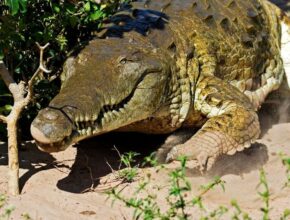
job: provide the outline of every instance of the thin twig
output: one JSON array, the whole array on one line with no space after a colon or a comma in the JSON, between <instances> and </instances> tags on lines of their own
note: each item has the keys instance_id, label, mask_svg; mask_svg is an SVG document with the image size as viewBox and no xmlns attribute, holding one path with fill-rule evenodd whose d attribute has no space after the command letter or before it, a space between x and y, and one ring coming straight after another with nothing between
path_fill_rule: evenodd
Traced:
<instances>
[{"instance_id":1,"label":"thin twig","mask_svg":"<svg viewBox=\"0 0 290 220\"><path fill-rule=\"evenodd\" d=\"M122 158L122 156L118 149L117 149L115 145L114 144L114 149L115 149L120 159ZM118 168L119 171L121 169L122 163L121 161Z\"/></svg>"},{"instance_id":2,"label":"thin twig","mask_svg":"<svg viewBox=\"0 0 290 220\"><path fill-rule=\"evenodd\" d=\"M91 182L91 186L86 189L82 191L82 193L89 192L93 192L95 187L95 181L94 179L92 170L90 166L89 165L89 158L86 153L82 150L81 150L84 155L86 159L86 168L88 169L90 176Z\"/></svg>"},{"instance_id":3,"label":"thin twig","mask_svg":"<svg viewBox=\"0 0 290 220\"><path fill-rule=\"evenodd\" d=\"M44 72L47 73L51 73L51 70L48 70L45 66L43 60L44 51L49 45L49 43L48 43L44 46L40 46L38 42L36 42L37 45L40 51L39 60L39 66L29 81L28 84L27 93L28 91L26 98L25 97L25 101L28 105L28 103L31 99L33 95L33 89L34 81L36 77Z\"/></svg>"},{"instance_id":4,"label":"thin twig","mask_svg":"<svg viewBox=\"0 0 290 220\"><path fill-rule=\"evenodd\" d=\"M9 86L11 84L15 83L15 82L11 76L3 61L0 61L0 73L1 77L7 86Z\"/></svg>"},{"instance_id":5,"label":"thin twig","mask_svg":"<svg viewBox=\"0 0 290 220\"><path fill-rule=\"evenodd\" d=\"M7 118L5 116L1 115L0 116L0 122L7 123Z\"/></svg>"}]
</instances>

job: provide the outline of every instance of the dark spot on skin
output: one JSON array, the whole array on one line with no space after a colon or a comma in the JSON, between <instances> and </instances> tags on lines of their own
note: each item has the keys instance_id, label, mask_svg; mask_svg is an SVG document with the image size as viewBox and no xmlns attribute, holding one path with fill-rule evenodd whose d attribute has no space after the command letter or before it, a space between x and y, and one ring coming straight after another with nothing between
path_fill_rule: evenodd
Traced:
<instances>
[{"instance_id":1,"label":"dark spot on skin","mask_svg":"<svg viewBox=\"0 0 290 220\"><path fill-rule=\"evenodd\" d=\"M232 9L233 8L237 6L235 0L231 0L233 1L230 1L227 7Z\"/></svg>"},{"instance_id":2,"label":"dark spot on skin","mask_svg":"<svg viewBox=\"0 0 290 220\"><path fill-rule=\"evenodd\" d=\"M221 129L222 125L219 121L215 121L215 123L219 129L220 127Z\"/></svg>"},{"instance_id":3,"label":"dark spot on skin","mask_svg":"<svg viewBox=\"0 0 290 220\"><path fill-rule=\"evenodd\" d=\"M248 9L247 12L247 16L251 18L256 18L259 14L253 9Z\"/></svg>"},{"instance_id":4,"label":"dark spot on skin","mask_svg":"<svg viewBox=\"0 0 290 220\"><path fill-rule=\"evenodd\" d=\"M229 30L230 26L230 22L228 18L223 18L220 22L220 26L225 30Z\"/></svg>"},{"instance_id":5,"label":"dark spot on skin","mask_svg":"<svg viewBox=\"0 0 290 220\"><path fill-rule=\"evenodd\" d=\"M197 6L197 2L195 0L192 4L192 8L195 8Z\"/></svg>"},{"instance_id":6,"label":"dark spot on skin","mask_svg":"<svg viewBox=\"0 0 290 220\"><path fill-rule=\"evenodd\" d=\"M252 36L255 36L256 34L256 30L254 26L252 24L250 27L249 25L246 29L248 34Z\"/></svg>"},{"instance_id":7,"label":"dark spot on skin","mask_svg":"<svg viewBox=\"0 0 290 220\"><path fill-rule=\"evenodd\" d=\"M241 39L242 43L245 47L252 48L253 46L253 39L247 34L243 34Z\"/></svg>"},{"instance_id":8,"label":"dark spot on skin","mask_svg":"<svg viewBox=\"0 0 290 220\"><path fill-rule=\"evenodd\" d=\"M169 50L174 53L176 53L177 50L176 46L177 45L173 42L172 41L168 47L168 51Z\"/></svg>"},{"instance_id":9,"label":"dark spot on skin","mask_svg":"<svg viewBox=\"0 0 290 220\"><path fill-rule=\"evenodd\" d=\"M206 24L210 26L214 24L215 23L213 15L209 15L207 16L203 19Z\"/></svg>"}]
</instances>

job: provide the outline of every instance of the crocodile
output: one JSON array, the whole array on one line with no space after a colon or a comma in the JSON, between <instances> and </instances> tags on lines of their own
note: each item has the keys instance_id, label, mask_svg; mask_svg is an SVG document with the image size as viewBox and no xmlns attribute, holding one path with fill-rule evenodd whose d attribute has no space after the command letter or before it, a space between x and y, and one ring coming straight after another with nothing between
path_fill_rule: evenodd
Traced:
<instances>
[{"instance_id":1,"label":"crocodile","mask_svg":"<svg viewBox=\"0 0 290 220\"><path fill-rule=\"evenodd\" d=\"M61 90L46 108L42 109L31 124L31 133L40 149L47 152L63 151L69 146L81 140L112 131L140 132L152 134L170 134L167 141L172 143L165 153L165 162L170 162L184 156L196 162L201 170L209 170L220 155L226 154L231 155L250 147L260 135L260 127L257 111L269 93L279 88L286 75L290 75L290 19L279 9L267 0L141 0L133 2L130 7L125 7L107 21L97 37L91 41L77 53L68 58L63 67ZM185 135L180 131L197 129L197 132L186 139L180 138L180 142L172 141L171 137Z\"/></svg>"}]
</instances>

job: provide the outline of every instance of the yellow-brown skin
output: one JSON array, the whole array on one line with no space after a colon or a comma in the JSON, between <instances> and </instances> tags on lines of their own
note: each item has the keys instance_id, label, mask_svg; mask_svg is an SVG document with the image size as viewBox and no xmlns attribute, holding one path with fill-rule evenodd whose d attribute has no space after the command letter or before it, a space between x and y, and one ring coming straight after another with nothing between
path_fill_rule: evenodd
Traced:
<instances>
[{"instance_id":1,"label":"yellow-brown skin","mask_svg":"<svg viewBox=\"0 0 290 220\"><path fill-rule=\"evenodd\" d=\"M80 52L76 58L69 58L64 68L62 89L46 109L42 110L32 124L31 129L32 134L41 148L49 152L63 150L70 144L82 139L114 130L153 133L170 133L184 127L202 126L196 134L183 143L174 143L166 154L166 161L171 161L182 155L197 161L202 169L209 169L220 154L232 154L249 146L259 137L260 129L256 111L269 93L278 88L282 80L284 72L282 61L280 57L280 11L266 0L171 0L156 0L133 3L133 10L128 14L117 14L111 21L115 24L104 28L104 36L110 37L118 34L120 38L95 39ZM156 156L162 155L160 150Z\"/></svg>"}]
</instances>

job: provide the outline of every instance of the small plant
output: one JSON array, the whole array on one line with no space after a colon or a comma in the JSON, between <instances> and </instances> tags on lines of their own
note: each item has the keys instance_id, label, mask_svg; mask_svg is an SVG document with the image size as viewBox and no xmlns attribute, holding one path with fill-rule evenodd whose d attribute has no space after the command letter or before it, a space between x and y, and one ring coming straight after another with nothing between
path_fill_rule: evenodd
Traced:
<instances>
[{"instance_id":1,"label":"small plant","mask_svg":"<svg viewBox=\"0 0 290 220\"><path fill-rule=\"evenodd\" d=\"M138 219L142 218L147 220L154 219L159 219L166 220L175 219L186 220L192 218L188 212L188 208L197 206L204 211L204 207L202 203L202 196L207 192L215 187L215 186L220 185L224 188L224 182L219 178L215 178L213 182L201 187L202 191L198 196L192 199L188 198L188 194L192 191L191 185L187 179L185 173L187 160L184 156L179 159L180 163L180 167L169 173L170 183L168 194L166 198L165 197L168 209L163 212L157 201L157 194L148 189L150 188L157 189L158 192L165 187L153 186L152 187L151 174L147 174L145 178L139 183L132 197L128 198L122 194L124 189L123 187L121 190L113 189L107 192L109 198L110 198L114 201L122 201L126 206L134 209L133 219ZM227 210L223 207L221 207L211 214L217 216L221 215ZM144 162L148 163L157 164L155 160L151 157L147 157ZM163 167L159 168L163 170Z\"/></svg>"},{"instance_id":2,"label":"small plant","mask_svg":"<svg viewBox=\"0 0 290 220\"><path fill-rule=\"evenodd\" d=\"M280 158L281 156L282 163L286 168L286 175L287 181L286 179L285 187L290 187L290 157L285 154L281 153L280 154Z\"/></svg>"},{"instance_id":3,"label":"small plant","mask_svg":"<svg viewBox=\"0 0 290 220\"><path fill-rule=\"evenodd\" d=\"M138 153L134 152L128 152L120 156L120 167L123 166L125 166L126 167L118 172L118 174L119 178L123 179L123 182L129 182L127 183L133 182L136 177L138 174L138 165L133 166L135 165L132 164L136 163L135 157L139 155Z\"/></svg>"},{"instance_id":4,"label":"small plant","mask_svg":"<svg viewBox=\"0 0 290 220\"><path fill-rule=\"evenodd\" d=\"M270 193L265 171L262 169L260 172L260 182L258 186L259 188L262 187L263 189L263 191L258 192L258 193L262 199L263 203L264 201L264 205L261 209L261 210L263 213L263 220L269 220L270 205L269 203L270 197Z\"/></svg>"},{"instance_id":5,"label":"small plant","mask_svg":"<svg viewBox=\"0 0 290 220\"><path fill-rule=\"evenodd\" d=\"M0 220L6 220L6 219L8 220L10 217L12 212L14 211L15 207L11 206L9 206L5 208L3 212L4 213L0 213ZM6 196L2 195L0 195L0 212L2 208L6 205L7 205L6 200Z\"/></svg>"},{"instance_id":6,"label":"small plant","mask_svg":"<svg viewBox=\"0 0 290 220\"><path fill-rule=\"evenodd\" d=\"M168 187L168 186L154 186L149 172L139 183L131 197L125 196L123 192L125 188L120 189L114 188L107 192L108 198L112 199L113 204L116 200L122 202L128 207L134 209L133 219L143 219L150 220L152 219L167 220L175 219L184 220L195 218L195 219L206 220L230 219L235 220L252 220L253 218L246 212L242 210L242 209L236 200L231 200L231 207L220 206L214 210L208 211L203 204L203 196L217 186L221 186L224 191L225 189L225 183L221 178L217 177L212 181L207 184L200 186L201 191L199 195L189 198L189 194L191 193L192 187L185 174L187 161L185 157L179 158L180 166L169 173L169 189L165 201L166 199L167 210L162 210L157 200L159 191ZM271 209L270 204L270 191L265 171L262 169L260 172L260 180L257 188L259 188L258 194L262 198L263 204L261 210L263 215L262 220L269 220L270 218L269 214ZM155 167L156 172L158 172L165 167L163 166L158 166L157 162L152 155L145 158L144 161L143 166L148 164ZM126 164L127 167L132 167L132 162L129 163L136 154L131 153L120 157L123 164ZM188 211L194 207L197 207L201 212L201 216L191 216ZM287 220L290 216L290 209L285 209L280 218L280 220ZM282 159L283 164L287 167L287 176L289 173L289 158L284 155ZM224 214L228 214L226 218Z\"/></svg>"},{"instance_id":7,"label":"small plant","mask_svg":"<svg viewBox=\"0 0 290 220\"><path fill-rule=\"evenodd\" d=\"M28 213L23 213L21 216L23 220L32 220L32 219Z\"/></svg>"},{"instance_id":8,"label":"small plant","mask_svg":"<svg viewBox=\"0 0 290 220\"><path fill-rule=\"evenodd\" d=\"M240 218L244 220L251 220L251 217L250 219L249 214L243 211L242 210L239 205L237 201L236 200L232 200L231 203L231 205L234 209L234 213L232 217L232 220L239 220Z\"/></svg>"}]
</instances>

